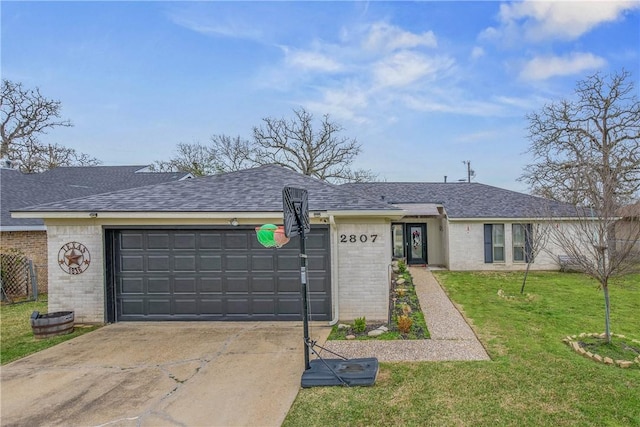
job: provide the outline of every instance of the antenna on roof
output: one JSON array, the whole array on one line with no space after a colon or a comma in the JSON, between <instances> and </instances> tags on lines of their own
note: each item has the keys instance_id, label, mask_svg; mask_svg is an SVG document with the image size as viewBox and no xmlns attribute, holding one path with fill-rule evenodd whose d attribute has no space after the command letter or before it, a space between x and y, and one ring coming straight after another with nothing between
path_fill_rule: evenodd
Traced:
<instances>
[{"instance_id":1,"label":"antenna on roof","mask_svg":"<svg viewBox=\"0 0 640 427\"><path fill-rule=\"evenodd\" d=\"M475 177L476 176L475 171L471 168L471 164L470 160L466 160L461 162L467 166L467 177L466 179L462 178L457 181L462 182L466 181L471 184L471 179Z\"/></svg>"}]
</instances>

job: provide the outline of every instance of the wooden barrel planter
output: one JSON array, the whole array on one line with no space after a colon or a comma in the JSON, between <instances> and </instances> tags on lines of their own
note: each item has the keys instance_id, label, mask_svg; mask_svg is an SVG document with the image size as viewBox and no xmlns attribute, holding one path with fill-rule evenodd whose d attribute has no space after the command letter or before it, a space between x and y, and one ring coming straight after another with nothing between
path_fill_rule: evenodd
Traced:
<instances>
[{"instance_id":1,"label":"wooden barrel planter","mask_svg":"<svg viewBox=\"0 0 640 427\"><path fill-rule=\"evenodd\" d=\"M74 311L64 311L45 314L41 314L37 311L34 311L31 316L31 325L35 338L40 339L52 337L72 333L74 329Z\"/></svg>"}]
</instances>

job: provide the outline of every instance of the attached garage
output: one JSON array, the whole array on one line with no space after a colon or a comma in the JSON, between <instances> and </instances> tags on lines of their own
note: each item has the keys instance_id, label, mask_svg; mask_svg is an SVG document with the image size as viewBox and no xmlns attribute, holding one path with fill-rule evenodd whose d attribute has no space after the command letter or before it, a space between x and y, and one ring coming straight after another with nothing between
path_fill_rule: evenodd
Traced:
<instances>
[{"instance_id":1,"label":"attached garage","mask_svg":"<svg viewBox=\"0 0 640 427\"><path fill-rule=\"evenodd\" d=\"M130 321L203 320L300 320L302 311L300 273L299 241L296 237L280 249L262 247L258 242L254 228L232 228L126 229L106 229L107 251L107 317L110 322ZM307 237L308 281L310 296L310 312L313 320L331 320L330 248L328 227L316 226Z\"/></svg>"},{"instance_id":2,"label":"attached garage","mask_svg":"<svg viewBox=\"0 0 640 427\"><path fill-rule=\"evenodd\" d=\"M370 321L387 319L389 303L389 263L391 256L390 223L402 218L405 212L376 197L368 197L275 165L267 165L252 169L95 195L36 206L14 213L22 218L43 218L47 229L49 286L48 307L50 312L74 310L77 323L147 321L301 321L302 313L300 240L297 236L281 248L265 248L258 241L255 228L261 224L283 224L283 187L307 189L310 231L306 236L307 274L310 320L333 322L363 317Z\"/></svg>"}]
</instances>

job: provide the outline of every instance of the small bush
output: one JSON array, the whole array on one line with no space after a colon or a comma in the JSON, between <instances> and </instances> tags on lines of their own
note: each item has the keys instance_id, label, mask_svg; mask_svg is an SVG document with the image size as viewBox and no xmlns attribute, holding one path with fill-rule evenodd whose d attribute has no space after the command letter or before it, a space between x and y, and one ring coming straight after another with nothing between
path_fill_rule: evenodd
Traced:
<instances>
[{"instance_id":1,"label":"small bush","mask_svg":"<svg viewBox=\"0 0 640 427\"><path fill-rule=\"evenodd\" d=\"M398 317L397 323L398 325L398 329L403 333L409 333L410 330L413 323L413 321L410 317L406 315L403 315Z\"/></svg>"},{"instance_id":2,"label":"small bush","mask_svg":"<svg viewBox=\"0 0 640 427\"><path fill-rule=\"evenodd\" d=\"M365 317L355 318L352 329L353 327L354 332L359 333L361 333L365 331L366 327L366 321Z\"/></svg>"},{"instance_id":3,"label":"small bush","mask_svg":"<svg viewBox=\"0 0 640 427\"><path fill-rule=\"evenodd\" d=\"M399 260L398 263L398 268L401 275L407 271L407 267L405 262L403 260Z\"/></svg>"}]
</instances>

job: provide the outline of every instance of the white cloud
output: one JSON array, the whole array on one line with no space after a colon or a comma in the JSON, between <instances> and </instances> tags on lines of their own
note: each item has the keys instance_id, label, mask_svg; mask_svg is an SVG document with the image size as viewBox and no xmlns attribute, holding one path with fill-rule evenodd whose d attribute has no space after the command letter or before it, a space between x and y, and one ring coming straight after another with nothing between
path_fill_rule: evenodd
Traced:
<instances>
[{"instance_id":1,"label":"white cloud","mask_svg":"<svg viewBox=\"0 0 640 427\"><path fill-rule=\"evenodd\" d=\"M520 78L527 80L543 80L551 77L578 74L586 70L598 69L606 65L606 61L602 58L589 53L584 53L576 52L563 57L553 56L537 57L531 60L525 65L520 74Z\"/></svg>"},{"instance_id":2,"label":"white cloud","mask_svg":"<svg viewBox=\"0 0 640 427\"><path fill-rule=\"evenodd\" d=\"M260 41L262 38L262 32L255 27L249 24L228 18L223 22L196 16L192 16L185 11L169 14L169 18L175 24L201 34L226 37L231 38L239 38Z\"/></svg>"},{"instance_id":3,"label":"white cloud","mask_svg":"<svg viewBox=\"0 0 640 427\"><path fill-rule=\"evenodd\" d=\"M306 107L319 114L323 114L327 113L336 118L343 120L348 120L362 124L368 122L368 119L356 112L363 111L368 107L369 101L369 95L367 90L355 84L348 83L343 86L338 88L328 88L323 91L322 99L316 101L306 102Z\"/></svg>"},{"instance_id":4,"label":"white cloud","mask_svg":"<svg viewBox=\"0 0 640 427\"><path fill-rule=\"evenodd\" d=\"M343 68L340 63L327 55L322 53L313 51L293 50L283 46L283 50L285 53L285 61L288 66L299 69L326 72L335 72L339 71Z\"/></svg>"},{"instance_id":5,"label":"white cloud","mask_svg":"<svg viewBox=\"0 0 640 427\"><path fill-rule=\"evenodd\" d=\"M390 86L401 87L406 86L426 77L432 78L437 76L438 72L446 70L453 65L453 59L445 57L429 57L419 53L410 51L401 51L383 59L374 65L373 74L376 83L380 86Z\"/></svg>"},{"instance_id":6,"label":"white cloud","mask_svg":"<svg viewBox=\"0 0 640 427\"><path fill-rule=\"evenodd\" d=\"M526 0L501 5L499 14L500 28L491 27L484 30L480 37L491 39L502 38L508 41L517 38L524 34L525 39L535 42L550 39L574 40L601 24L615 21L622 18L627 11L640 8L640 2L631 0L632 1L544 1Z\"/></svg>"},{"instance_id":7,"label":"white cloud","mask_svg":"<svg viewBox=\"0 0 640 427\"><path fill-rule=\"evenodd\" d=\"M417 48L421 46L426 47L433 48L437 47L437 41L436 37L432 31L423 32L422 34L417 34L405 31L397 27L384 23L379 22L371 25L367 35L363 41L362 45L366 50L378 52L391 52L396 50Z\"/></svg>"},{"instance_id":8,"label":"white cloud","mask_svg":"<svg viewBox=\"0 0 640 427\"><path fill-rule=\"evenodd\" d=\"M475 46L472 50L471 54L471 58L473 59L477 59L485 55L485 52L483 48L478 46Z\"/></svg>"}]
</instances>

